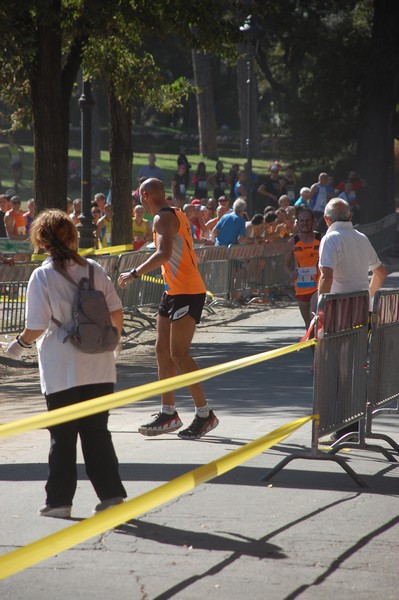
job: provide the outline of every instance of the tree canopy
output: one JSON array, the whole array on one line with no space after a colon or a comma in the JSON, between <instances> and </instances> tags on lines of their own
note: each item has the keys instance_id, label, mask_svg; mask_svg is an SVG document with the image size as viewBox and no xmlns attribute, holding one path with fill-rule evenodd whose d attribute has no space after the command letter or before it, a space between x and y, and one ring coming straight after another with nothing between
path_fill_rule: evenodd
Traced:
<instances>
[{"instance_id":1,"label":"tree canopy","mask_svg":"<svg viewBox=\"0 0 399 600\"><path fill-rule=\"evenodd\" d=\"M50 205L62 207L66 194L69 114L69 101L78 71L82 66L85 77L94 77L103 82L124 111L142 105L147 115L182 107L191 91L190 81L192 77L191 49L200 50L211 58L217 126L227 122L239 129L237 101L232 92L232 73L238 61L239 26L250 12L259 24L259 33L253 43L259 92L258 131L264 135L283 136L287 141L287 159L296 159L298 163L315 162L329 166L349 155L369 184L364 213L371 220L393 210L393 140L398 128L396 107L399 93L399 38L395 29L399 19L399 3L388 0L323 0L191 0L24 0L0 1L0 20L3 26L0 59L0 106L3 116L3 129L33 126L35 143L35 194L39 208ZM378 165L378 173L370 172L373 161ZM54 181L49 180L49 166Z\"/></svg>"}]
</instances>

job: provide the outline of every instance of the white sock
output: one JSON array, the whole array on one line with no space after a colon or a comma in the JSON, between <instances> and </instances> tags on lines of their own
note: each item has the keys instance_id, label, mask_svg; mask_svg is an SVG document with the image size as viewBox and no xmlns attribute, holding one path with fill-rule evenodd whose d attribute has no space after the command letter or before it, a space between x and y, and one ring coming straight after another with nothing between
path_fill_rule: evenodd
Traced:
<instances>
[{"instance_id":1,"label":"white sock","mask_svg":"<svg viewBox=\"0 0 399 600\"><path fill-rule=\"evenodd\" d=\"M171 415L169 416L173 415L176 410L175 405L161 405L161 412L164 414Z\"/></svg>"},{"instance_id":2,"label":"white sock","mask_svg":"<svg viewBox=\"0 0 399 600\"><path fill-rule=\"evenodd\" d=\"M195 414L199 416L201 418L205 418L209 417L210 406L207 402L204 406L200 407L196 407L195 412Z\"/></svg>"}]
</instances>

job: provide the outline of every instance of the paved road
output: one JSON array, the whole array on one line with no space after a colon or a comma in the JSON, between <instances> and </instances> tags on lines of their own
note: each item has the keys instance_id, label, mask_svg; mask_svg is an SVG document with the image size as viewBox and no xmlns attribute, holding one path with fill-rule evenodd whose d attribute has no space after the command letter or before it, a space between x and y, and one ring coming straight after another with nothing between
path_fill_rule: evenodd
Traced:
<instances>
[{"instance_id":1,"label":"paved road","mask_svg":"<svg viewBox=\"0 0 399 600\"><path fill-rule=\"evenodd\" d=\"M294 460L269 483L262 482L262 477L287 454L310 448L311 428L309 423L283 442L237 468L145 514L0 582L0 598L10 600L77 600L118 598L118 600L209 599L332 600L345 595L353 600L394 600L398 599L399 533L399 463L390 463L380 454L356 450L345 454L351 465L370 487L364 491L338 466L330 462ZM208 397L220 419L220 427L198 442L181 441L173 434L148 439L137 434L137 427L159 408L157 399L113 410L110 423L121 466L121 472L130 498L138 495L221 456L295 418L312 413L312 353L307 349L204 382ZM43 502L43 487L47 472L48 432L38 431L1 441L0 550L2 554L68 526L68 521L38 518L34 512ZM303 331L298 309L292 307L252 315L248 320L200 329L195 339L194 353L202 367L297 342ZM120 390L156 379L153 353L142 348L135 364L130 358L118 364ZM9 403L11 388L1 389L0 397L8 417L20 418L25 410L36 413L42 401L37 393L33 397L34 379L28 372L18 385L18 402ZM80 478L73 511L74 521L88 517L97 499L85 476L80 456ZM380 417L375 429L387 433L399 442L397 415ZM177 404L185 425L192 417L192 404L185 390L177 393ZM388 285L398 284L396 272Z\"/></svg>"}]
</instances>

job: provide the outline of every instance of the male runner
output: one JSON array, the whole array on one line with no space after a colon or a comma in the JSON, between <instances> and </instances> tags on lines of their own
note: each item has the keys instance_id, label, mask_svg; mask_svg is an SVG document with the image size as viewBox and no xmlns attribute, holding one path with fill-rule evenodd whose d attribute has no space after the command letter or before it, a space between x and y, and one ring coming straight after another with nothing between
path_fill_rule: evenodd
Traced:
<instances>
[{"instance_id":1,"label":"male runner","mask_svg":"<svg viewBox=\"0 0 399 600\"><path fill-rule=\"evenodd\" d=\"M165 199L164 183L154 177L144 181L140 187L140 199L147 212L154 215L153 228L156 251L138 268L120 275L118 279L119 286L123 288L126 284L161 266L165 284L165 289L158 312L156 350L159 380L175 376L178 368L182 373L191 372L199 368L190 354L190 347L196 325L200 320L206 293L205 285L198 270L189 221L181 210L169 206ZM195 405L195 418L188 428L179 432L178 436L183 439L198 439L216 427L219 422L206 400L201 382L188 386ZM182 425L174 404L174 391L162 394L161 410L153 421L140 427L139 432L148 437L178 430Z\"/></svg>"},{"instance_id":2,"label":"male runner","mask_svg":"<svg viewBox=\"0 0 399 600\"><path fill-rule=\"evenodd\" d=\"M319 258L320 234L313 230L314 224L314 217L313 213L310 209L304 208L299 213L297 220L298 233L288 241L285 259L285 269L295 287L295 294L301 314L304 320L307 330L309 326L317 305L317 287L319 276L319 271L318 264ZM292 269L293 259L294 257L294 269Z\"/></svg>"}]
</instances>

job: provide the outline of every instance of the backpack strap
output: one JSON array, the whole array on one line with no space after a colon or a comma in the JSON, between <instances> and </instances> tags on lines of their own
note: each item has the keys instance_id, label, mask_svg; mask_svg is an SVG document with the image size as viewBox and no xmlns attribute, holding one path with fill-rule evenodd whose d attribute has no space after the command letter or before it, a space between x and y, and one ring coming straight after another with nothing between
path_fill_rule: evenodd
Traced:
<instances>
[{"instance_id":1,"label":"backpack strap","mask_svg":"<svg viewBox=\"0 0 399 600\"><path fill-rule=\"evenodd\" d=\"M68 281L75 287L80 288L81 286L73 280L73 278L64 270L57 266L53 263L54 269L59 273ZM94 289L94 269L92 264L86 259L86 261L89 267L89 289ZM62 328L63 324L52 315L51 319L58 327Z\"/></svg>"},{"instance_id":2,"label":"backpack strap","mask_svg":"<svg viewBox=\"0 0 399 600\"><path fill-rule=\"evenodd\" d=\"M61 268L57 266L53 263L53 266L55 270L59 273L73 285L78 288L80 288L80 285L74 281L72 277L68 274L68 272ZM93 265L89 260L85 259L87 266L88 264L89 270L89 289L94 289L94 269Z\"/></svg>"},{"instance_id":3,"label":"backpack strap","mask_svg":"<svg viewBox=\"0 0 399 600\"><path fill-rule=\"evenodd\" d=\"M94 290L94 268L92 263L88 260L87 261L89 268L89 288L90 290Z\"/></svg>"},{"instance_id":4,"label":"backpack strap","mask_svg":"<svg viewBox=\"0 0 399 600\"><path fill-rule=\"evenodd\" d=\"M53 265L55 270L59 273L73 285L76 287L80 287L79 286L70 276L66 271L57 266Z\"/></svg>"}]
</instances>

